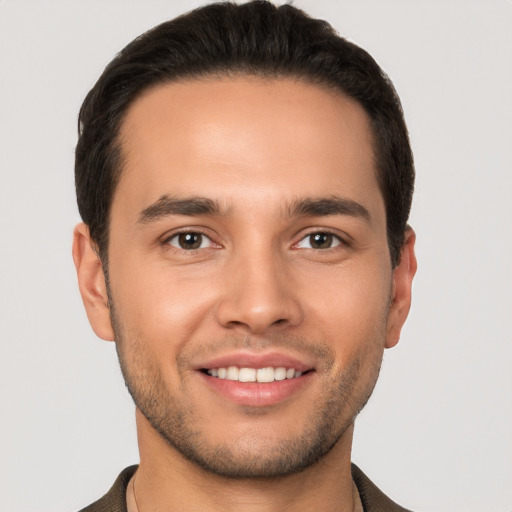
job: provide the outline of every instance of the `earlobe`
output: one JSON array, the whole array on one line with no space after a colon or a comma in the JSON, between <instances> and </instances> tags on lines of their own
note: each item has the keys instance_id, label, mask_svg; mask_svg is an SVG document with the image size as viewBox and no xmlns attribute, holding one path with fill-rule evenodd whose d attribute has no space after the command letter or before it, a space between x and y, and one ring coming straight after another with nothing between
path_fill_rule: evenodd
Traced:
<instances>
[{"instance_id":1,"label":"earlobe","mask_svg":"<svg viewBox=\"0 0 512 512\"><path fill-rule=\"evenodd\" d=\"M412 283L417 267L417 263L414 249L416 236L412 228L407 228L405 235L406 240L401 252L400 262L393 271L393 287L390 307L388 316L387 335L385 347L390 348L396 345L399 341L401 329L404 324L410 310L411 302Z\"/></svg>"},{"instance_id":2,"label":"earlobe","mask_svg":"<svg viewBox=\"0 0 512 512\"><path fill-rule=\"evenodd\" d=\"M74 231L73 242L73 258L77 273L79 288L89 321L95 333L101 338L108 341L114 341L114 333L111 325L107 291L105 282L105 278L101 261L97 253L93 242L90 237L88 226L82 223L77 225Z\"/></svg>"}]
</instances>

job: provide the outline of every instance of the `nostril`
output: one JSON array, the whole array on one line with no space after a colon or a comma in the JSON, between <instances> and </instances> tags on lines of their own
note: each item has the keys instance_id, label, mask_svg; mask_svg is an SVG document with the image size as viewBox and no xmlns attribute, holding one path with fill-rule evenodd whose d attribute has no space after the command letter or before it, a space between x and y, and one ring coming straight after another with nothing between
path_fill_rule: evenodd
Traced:
<instances>
[{"instance_id":1,"label":"nostril","mask_svg":"<svg viewBox=\"0 0 512 512\"><path fill-rule=\"evenodd\" d=\"M246 324L244 322L236 320L233 320L229 322L229 325L237 327L240 326L245 326Z\"/></svg>"}]
</instances>

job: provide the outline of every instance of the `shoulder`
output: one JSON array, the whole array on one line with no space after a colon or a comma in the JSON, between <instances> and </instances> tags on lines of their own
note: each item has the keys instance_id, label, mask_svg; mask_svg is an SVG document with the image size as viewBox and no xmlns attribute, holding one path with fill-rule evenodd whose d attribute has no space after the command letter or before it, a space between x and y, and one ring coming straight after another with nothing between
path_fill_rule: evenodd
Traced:
<instances>
[{"instance_id":1,"label":"shoulder","mask_svg":"<svg viewBox=\"0 0 512 512\"><path fill-rule=\"evenodd\" d=\"M352 464L352 477L358 489L363 506L365 512L411 512L397 504L384 494L356 465ZM121 472L111 488L104 496L97 501L83 509L79 512L127 512L126 505L126 490L128 483L138 467L136 466L130 466Z\"/></svg>"},{"instance_id":2,"label":"shoulder","mask_svg":"<svg viewBox=\"0 0 512 512\"><path fill-rule=\"evenodd\" d=\"M110 489L102 498L83 509L79 512L127 512L126 503L126 491L128 483L135 472L138 466L134 465L129 467L122 471Z\"/></svg>"},{"instance_id":3,"label":"shoulder","mask_svg":"<svg viewBox=\"0 0 512 512\"><path fill-rule=\"evenodd\" d=\"M412 512L407 509L403 508L388 497L354 464L352 464L352 477L358 489L363 507L365 512Z\"/></svg>"}]
</instances>

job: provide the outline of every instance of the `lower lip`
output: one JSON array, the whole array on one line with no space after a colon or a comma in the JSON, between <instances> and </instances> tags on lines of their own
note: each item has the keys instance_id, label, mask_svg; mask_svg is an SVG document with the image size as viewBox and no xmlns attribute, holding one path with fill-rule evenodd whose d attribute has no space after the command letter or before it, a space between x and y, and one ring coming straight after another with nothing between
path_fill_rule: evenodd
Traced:
<instances>
[{"instance_id":1,"label":"lower lip","mask_svg":"<svg viewBox=\"0 0 512 512\"><path fill-rule=\"evenodd\" d=\"M240 405L259 407L274 405L283 402L301 391L310 381L314 372L309 372L299 377L280 381L274 381L270 383L249 383L212 377L199 371L200 375L212 390L226 399Z\"/></svg>"}]
</instances>

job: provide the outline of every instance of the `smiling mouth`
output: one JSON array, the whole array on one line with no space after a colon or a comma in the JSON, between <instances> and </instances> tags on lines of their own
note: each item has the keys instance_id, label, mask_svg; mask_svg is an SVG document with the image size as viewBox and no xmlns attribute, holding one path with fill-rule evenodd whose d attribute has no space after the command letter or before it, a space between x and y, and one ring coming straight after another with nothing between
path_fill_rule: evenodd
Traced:
<instances>
[{"instance_id":1,"label":"smiling mouth","mask_svg":"<svg viewBox=\"0 0 512 512\"><path fill-rule=\"evenodd\" d=\"M230 366L228 367L222 367L211 369L203 369L202 372L212 377L222 380L228 380L248 383L252 382L257 383L270 383L276 381L281 381L298 378L310 371L302 372L293 368L279 367L271 367L255 368Z\"/></svg>"}]
</instances>

